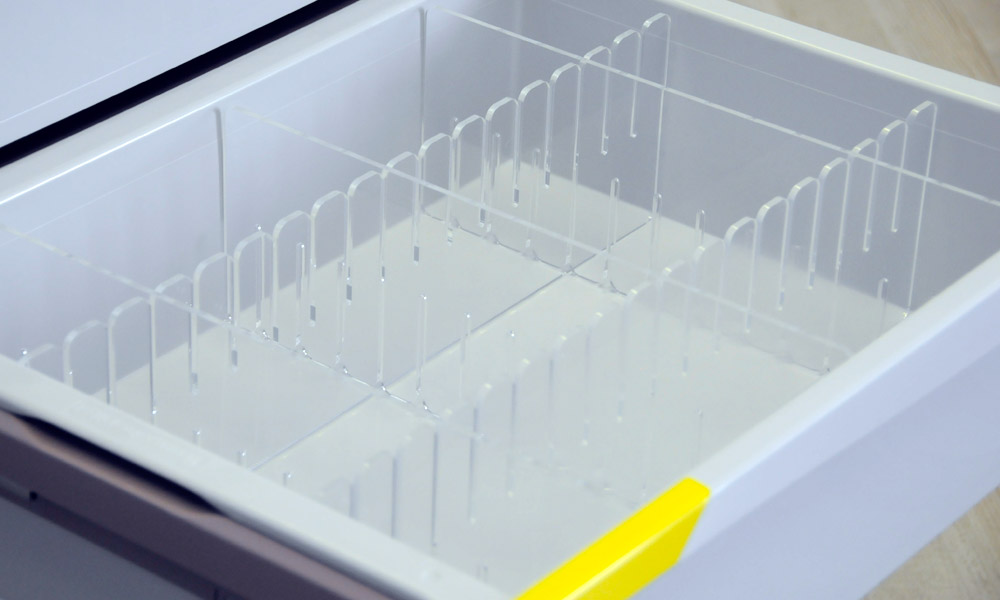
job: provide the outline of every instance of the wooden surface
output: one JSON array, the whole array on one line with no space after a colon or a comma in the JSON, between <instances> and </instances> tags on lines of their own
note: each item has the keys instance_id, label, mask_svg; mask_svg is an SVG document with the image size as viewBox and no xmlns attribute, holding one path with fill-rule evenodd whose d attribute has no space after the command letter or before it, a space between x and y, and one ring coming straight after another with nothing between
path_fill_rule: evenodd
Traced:
<instances>
[{"instance_id":1,"label":"wooden surface","mask_svg":"<svg viewBox=\"0 0 1000 600\"><path fill-rule=\"evenodd\" d=\"M852 40L1000 86L1000 0L734 0L739 3ZM867 596L867 600L1000 600L1000 491L999 487L904 565Z\"/></svg>"},{"instance_id":2,"label":"wooden surface","mask_svg":"<svg viewBox=\"0 0 1000 600\"><path fill-rule=\"evenodd\" d=\"M1000 488L991 494L895 572L867 596L865 600L962 600L966 599L987 600L1000 598Z\"/></svg>"},{"instance_id":3,"label":"wooden surface","mask_svg":"<svg viewBox=\"0 0 1000 600\"><path fill-rule=\"evenodd\" d=\"M733 0L738 3L852 40L984 81L1000 85L1000 0Z\"/></svg>"}]
</instances>

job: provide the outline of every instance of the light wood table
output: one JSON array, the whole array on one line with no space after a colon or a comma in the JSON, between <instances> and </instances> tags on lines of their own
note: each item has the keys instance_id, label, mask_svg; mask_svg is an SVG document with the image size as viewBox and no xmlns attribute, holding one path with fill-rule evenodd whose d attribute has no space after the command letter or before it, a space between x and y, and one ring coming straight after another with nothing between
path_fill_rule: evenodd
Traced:
<instances>
[{"instance_id":1,"label":"light wood table","mask_svg":"<svg viewBox=\"0 0 1000 600\"><path fill-rule=\"evenodd\" d=\"M1000 85L1000 0L734 0L741 4L852 40L984 81ZM1000 492L998 488L889 577L867 596L865 600L1000 600Z\"/></svg>"}]
</instances>

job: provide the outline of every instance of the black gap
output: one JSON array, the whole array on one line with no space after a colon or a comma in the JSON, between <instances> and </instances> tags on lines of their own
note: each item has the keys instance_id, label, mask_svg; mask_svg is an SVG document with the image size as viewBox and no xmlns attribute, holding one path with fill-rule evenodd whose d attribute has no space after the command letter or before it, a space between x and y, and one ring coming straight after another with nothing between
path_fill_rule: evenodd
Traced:
<instances>
[{"instance_id":1,"label":"black gap","mask_svg":"<svg viewBox=\"0 0 1000 600\"><path fill-rule=\"evenodd\" d=\"M318 0L308 5L191 60L19 139L0 148L0 168L111 117L207 72L351 4L355 0Z\"/></svg>"}]
</instances>

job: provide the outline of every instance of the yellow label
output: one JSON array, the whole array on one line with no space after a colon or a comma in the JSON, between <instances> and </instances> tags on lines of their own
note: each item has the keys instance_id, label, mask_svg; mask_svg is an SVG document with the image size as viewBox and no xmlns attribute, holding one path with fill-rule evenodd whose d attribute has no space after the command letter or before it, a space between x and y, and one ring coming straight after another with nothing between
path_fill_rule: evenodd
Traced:
<instances>
[{"instance_id":1,"label":"yellow label","mask_svg":"<svg viewBox=\"0 0 1000 600\"><path fill-rule=\"evenodd\" d=\"M549 600L562 599L585 600L616 600L628 598L676 563L711 493L707 487L691 478L686 478L661 495L522 594L518 600Z\"/></svg>"}]
</instances>

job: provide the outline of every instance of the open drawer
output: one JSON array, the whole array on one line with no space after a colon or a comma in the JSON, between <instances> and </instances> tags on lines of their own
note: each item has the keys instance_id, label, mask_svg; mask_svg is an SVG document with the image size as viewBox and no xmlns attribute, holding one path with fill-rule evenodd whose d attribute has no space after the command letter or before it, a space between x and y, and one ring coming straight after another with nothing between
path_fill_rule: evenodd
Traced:
<instances>
[{"instance_id":1,"label":"open drawer","mask_svg":"<svg viewBox=\"0 0 1000 600\"><path fill-rule=\"evenodd\" d=\"M860 594L1000 480L1000 406L990 396L1000 325L1000 90L860 47L722 2L557 0L370 1L360 3L0 171L0 407L53 424L184 487L230 517L392 596L438 598L596 598L651 594L843 597ZM779 564L746 562L741 547L808 557L779 585ZM816 586L832 558L849 574ZM749 578L705 587L719 569ZM932 458L913 454L925 440L936 441ZM778 587L745 587L755 575Z\"/></svg>"}]
</instances>

